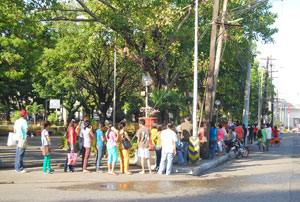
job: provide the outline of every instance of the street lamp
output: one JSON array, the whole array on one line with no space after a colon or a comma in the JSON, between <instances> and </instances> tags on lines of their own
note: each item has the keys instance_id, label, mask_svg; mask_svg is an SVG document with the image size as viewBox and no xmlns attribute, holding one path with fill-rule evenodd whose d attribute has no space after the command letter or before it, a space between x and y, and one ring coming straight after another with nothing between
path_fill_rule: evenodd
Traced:
<instances>
[{"instance_id":1,"label":"street lamp","mask_svg":"<svg viewBox=\"0 0 300 202\"><path fill-rule=\"evenodd\" d=\"M148 117L148 111L147 113L148 107L148 87L152 82L152 78L150 76L144 75L143 74L142 81L143 84L146 88L146 97L145 95L146 99L146 105L145 116Z\"/></svg>"},{"instance_id":2,"label":"street lamp","mask_svg":"<svg viewBox=\"0 0 300 202\"><path fill-rule=\"evenodd\" d=\"M219 100L215 100L215 103L217 107L217 110L216 121L218 124L218 108L221 102Z\"/></svg>"}]
</instances>

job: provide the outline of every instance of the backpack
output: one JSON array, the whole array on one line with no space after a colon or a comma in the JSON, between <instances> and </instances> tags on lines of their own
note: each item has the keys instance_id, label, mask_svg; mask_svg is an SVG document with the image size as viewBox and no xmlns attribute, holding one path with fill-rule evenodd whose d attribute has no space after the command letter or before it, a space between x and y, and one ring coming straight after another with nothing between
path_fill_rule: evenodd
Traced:
<instances>
[{"instance_id":1,"label":"backpack","mask_svg":"<svg viewBox=\"0 0 300 202\"><path fill-rule=\"evenodd\" d=\"M259 130L257 136L258 138L262 138L262 134L261 130Z\"/></svg>"}]
</instances>

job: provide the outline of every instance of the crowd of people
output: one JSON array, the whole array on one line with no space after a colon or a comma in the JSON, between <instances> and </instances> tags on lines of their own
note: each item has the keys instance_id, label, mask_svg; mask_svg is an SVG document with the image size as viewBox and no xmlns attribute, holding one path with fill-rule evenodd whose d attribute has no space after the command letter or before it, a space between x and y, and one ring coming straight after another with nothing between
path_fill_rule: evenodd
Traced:
<instances>
[{"instance_id":1,"label":"crowd of people","mask_svg":"<svg viewBox=\"0 0 300 202\"><path fill-rule=\"evenodd\" d=\"M77 120L73 120L69 123L66 136L68 143L68 155L66 158L64 169L65 172L74 172L75 168L70 161L70 156L75 153L75 146L78 140L79 146L79 151L78 155L82 158L82 172L89 173L92 171L88 169L88 161L90 156L93 138L96 138L97 157L96 158L96 172L103 173L104 169L100 169L105 147L108 155L107 162L107 167L108 173L115 176L121 173L131 175L129 164L130 157L129 155L132 148L131 139L126 130L126 122L121 122L115 125L110 122L105 123L99 123L97 129L93 130L92 125L87 116L85 116L82 121ZM143 118L139 120L139 128L136 133L137 141L137 155L141 160L141 164L142 170L139 174L146 174L145 165L147 162L148 173L152 174L150 158L150 151L155 151L156 157L156 170L158 174L163 174L170 175L172 172L174 157L177 156L177 161L178 165L187 165L188 159L189 139L192 135L193 127L190 116L186 116L176 128L174 123L170 122L165 125L153 123L151 129L145 126L146 122ZM282 139L283 127L278 130L276 125L273 130L269 124L262 130L250 124L248 128L238 122L233 125L229 127L219 124L217 128L214 123L211 122L209 142L205 140L203 123L199 131L200 144L204 144L206 141L209 145L209 158L212 159L217 155L223 155L225 148L227 153L229 152L231 143L237 140L247 142L252 143L258 139L259 145L259 149L263 151L268 151L272 134L276 138L279 134ZM43 173L51 173L54 171L51 167L50 161L53 150L53 145L48 131L51 126L50 122L46 121L41 134L41 149L44 156ZM26 139L26 134L28 131L28 125L26 120L27 112L24 110L20 111L21 118L16 121L14 125L14 131L20 141ZM25 173L23 166L23 159L26 148L20 147L19 143L16 150L15 167L16 172L21 173ZM116 172L116 165L118 161L118 157L117 146L119 142L120 173Z\"/></svg>"}]
</instances>

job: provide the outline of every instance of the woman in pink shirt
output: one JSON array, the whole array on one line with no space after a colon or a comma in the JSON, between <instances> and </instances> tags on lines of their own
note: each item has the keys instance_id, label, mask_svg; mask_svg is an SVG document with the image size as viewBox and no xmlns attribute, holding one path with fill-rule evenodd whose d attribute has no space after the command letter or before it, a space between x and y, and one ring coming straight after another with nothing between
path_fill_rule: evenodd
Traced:
<instances>
[{"instance_id":1,"label":"woman in pink shirt","mask_svg":"<svg viewBox=\"0 0 300 202\"><path fill-rule=\"evenodd\" d=\"M116 176L117 174L114 170L118 160L117 155L117 151L116 146L117 148L117 142L119 138L119 132L114 126L113 128L111 121L108 125L108 129L105 135L105 136L107 140L108 162L108 173Z\"/></svg>"},{"instance_id":2,"label":"woman in pink shirt","mask_svg":"<svg viewBox=\"0 0 300 202\"><path fill-rule=\"evenodd\" d=\"M224 132L222 128L222 124L219 124L218 127L219 127L217 133L218 143L217 141L218 147L218 151L219 155L222 155L223 147L224 136Z\"/></svg>"}]
</instances>

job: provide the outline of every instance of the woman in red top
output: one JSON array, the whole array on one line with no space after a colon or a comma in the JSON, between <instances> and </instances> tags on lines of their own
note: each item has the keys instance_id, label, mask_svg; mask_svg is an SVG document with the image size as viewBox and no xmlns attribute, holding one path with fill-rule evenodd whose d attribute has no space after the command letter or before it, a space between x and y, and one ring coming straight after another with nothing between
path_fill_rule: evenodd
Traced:
<instances>
[{"instance_id":1,"label":"woman in red top","mask_svg":"<svg viewBox=\"0 0 300 202\"><path fill-rule=\"evenodd\" d=\"M69 125L67 131L68 144L69 150L68 148L68 153L74 153L75 149L76 141L76 135L77 137L79 127L77 127L79 122L79 121L72 120ZM68 158L67 156L66 162L64 167L64 171L67 172L68 169L68 167L70 172L74 172L74 168L73 165L68 165Z\"/></svg>"},{"instance_id":2,"label":"woman in red top","mask_svg":"<svg viewBox=\"0 0 300 202\"><path fill-rule=\"evenodd\" d=\"M277 126L275 126L273 132L274 137L278 137L278 132L279 132L277 128Z\"/></svg>"}]
</instances>

